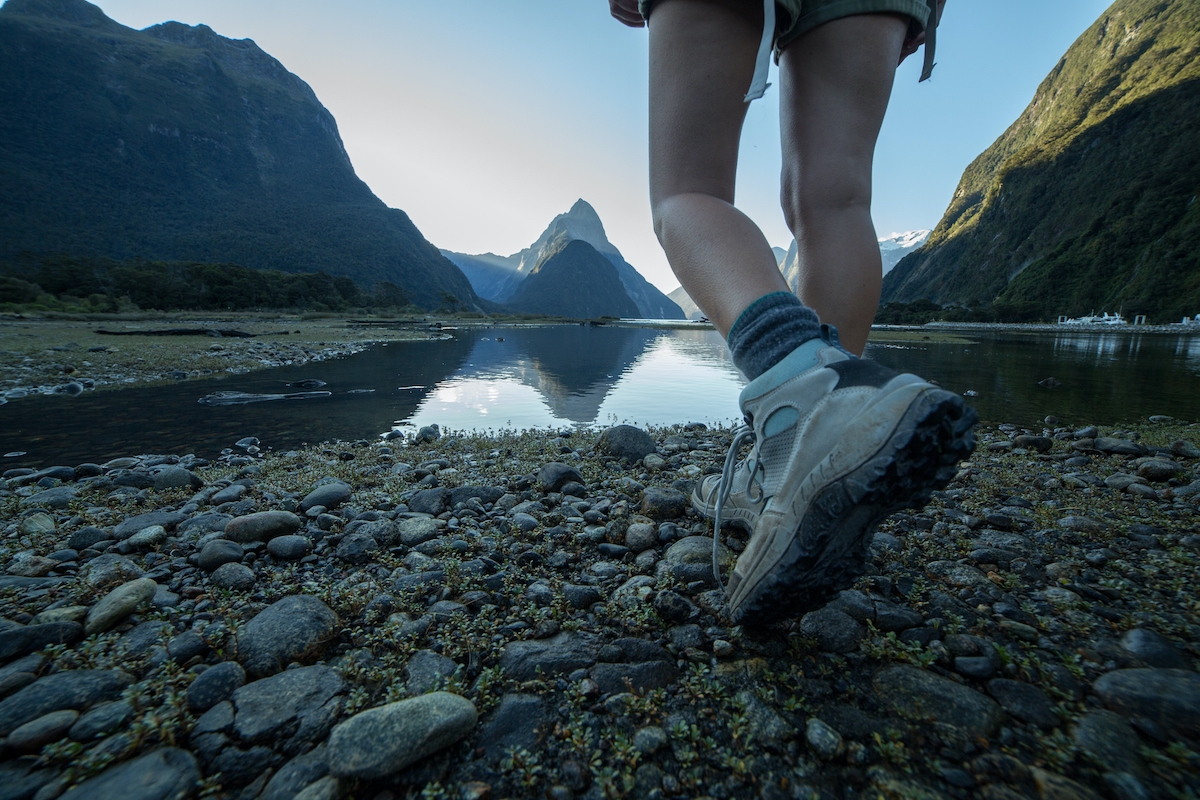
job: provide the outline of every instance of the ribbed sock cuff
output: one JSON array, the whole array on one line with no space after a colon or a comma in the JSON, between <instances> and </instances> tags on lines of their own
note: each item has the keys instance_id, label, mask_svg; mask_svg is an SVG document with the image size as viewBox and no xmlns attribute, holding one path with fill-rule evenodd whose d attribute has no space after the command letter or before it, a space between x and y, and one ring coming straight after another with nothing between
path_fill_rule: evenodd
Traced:
<instances>
[{"instance_id":1,"label":"ribbed sock cuff","mask_svg":"<svg viewBox=\"0 0 1200 800\"><path fill-rule=\"evenodd\" d=\"M820 335L820 322L816 314L790 292L779 291L768 294L756 300L742 312L730 330L727 340L735 365L752 381L776 364L798 347Z\"/></svg>"}]
</instances>

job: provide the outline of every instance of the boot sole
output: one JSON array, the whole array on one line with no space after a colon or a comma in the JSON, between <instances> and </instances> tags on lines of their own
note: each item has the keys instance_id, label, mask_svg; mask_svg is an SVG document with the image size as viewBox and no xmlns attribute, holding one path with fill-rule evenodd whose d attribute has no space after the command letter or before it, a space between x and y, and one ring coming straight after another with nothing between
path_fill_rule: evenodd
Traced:
<instances>
[{"instance_id":1,"label":"boot sole","mask_svg":"<svg viewBox=\"0 0 1200 800\"><path fill-rule=\"evenodd\" d=\"M885 443L868 460L819 491L810 503L785 553L729 615L736 622L761 625L820 607L856 581L866 571L872 534L881 521L899 509L924 507L933 491L947 486L957 472L957 463L970 455L975 445L974 427L979 416L957 396L943 390L929 390L914 400Z\"/></svg>"}]
</instances>

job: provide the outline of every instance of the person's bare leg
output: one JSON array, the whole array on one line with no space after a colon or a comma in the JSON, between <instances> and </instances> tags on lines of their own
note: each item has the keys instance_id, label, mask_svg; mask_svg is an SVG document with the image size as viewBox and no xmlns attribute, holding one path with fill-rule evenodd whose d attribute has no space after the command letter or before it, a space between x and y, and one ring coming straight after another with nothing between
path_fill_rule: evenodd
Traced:
<instances>
[{"instance_id":1,"label":"person's bare leg","mask_svg":"<svg viewBox=\"0 0 1200 800\"><path fill-rule=\"evenodd\" d=\"M838 328L842 345L855 354L862 354L879 301L883 273L877 239L870 212L872 160L907 26L907 19L891 15L858 15L832 21L810 31L785 48L780 60L781 130L783 157L781 199L786 219L797 240L800 271L798 296L826 322Z\"/></svg>"},{"instance_id":2,"label":"person's bare leg","mask_svg":"<svg viewBox=\"0 0 1200 800\"><path fill-rule=\"evenodd\" d=\"M749 304L769 292L790 291L778 269L775 257L759 227L733 206L739 139L747 107L743 99L752 76L755 58L762 31L761 7L754 16L753 4L712 0L663 0L655 5L650 21L650 193L656 234L678 279L693 300L724 336Z\"/></svg>"}]
</instances>

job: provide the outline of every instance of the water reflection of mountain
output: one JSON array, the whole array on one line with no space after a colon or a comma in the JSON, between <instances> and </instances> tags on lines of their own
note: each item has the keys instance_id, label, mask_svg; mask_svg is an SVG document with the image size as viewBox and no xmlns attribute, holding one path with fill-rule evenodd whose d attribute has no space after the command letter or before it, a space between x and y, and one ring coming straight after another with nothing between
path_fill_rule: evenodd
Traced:
<instances>
[{"instance_id":1,"label":"water reflection of mountain","mask_svg":"<svg viewBox=\"0 0 1200 800\"><path fill-rule=\"evenodd\" d=\"M554 415L581 424L594 423L605 398L619 379L663 332L639 328L576 326L563 326L496 331L496 336L483 336L476 341L463 368L455 377L485 380L510 379L533 388L542 396Z\"/></svg>"}]
</instances>

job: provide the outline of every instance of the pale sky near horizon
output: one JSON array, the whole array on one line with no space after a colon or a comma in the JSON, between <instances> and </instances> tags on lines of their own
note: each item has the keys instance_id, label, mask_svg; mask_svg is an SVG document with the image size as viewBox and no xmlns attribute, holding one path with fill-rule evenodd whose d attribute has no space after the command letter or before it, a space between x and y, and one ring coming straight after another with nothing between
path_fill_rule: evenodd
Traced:
<instances>
[{"instance_id":1,"label":"pale sky near horizon","mask_svg":"<svg viewBox=\"0 0 1200 800\"><path fill-rule=\"evenodd\" d=\"M512 254L532 244L553 218L582 197L596 208L610 240L639 272L666 293L678 286L652 233L647 192L647 43L645 30L627 28L610 18L606 0L530 0L520 3L491 0L347 0L343 2L212 0L101 0L97 4L115 21L138 30L167 20L206 25L229 39L249 38L310 85L334 117L357 174L388 205L405 211L429 241L441 248L469 253ZM939 32L936 68L930 81L917 85L921 53L901 65L876 153L873 213L879 237L937 225L965 167L1020 115L1042 80L1070 46L1109 6L1108 0L949 0ZM737 203L764 231L772 245L786 248L791 240L778 205L778 93L774 87L751 105L742 138Z\"/></svg>"}]
</instances>

